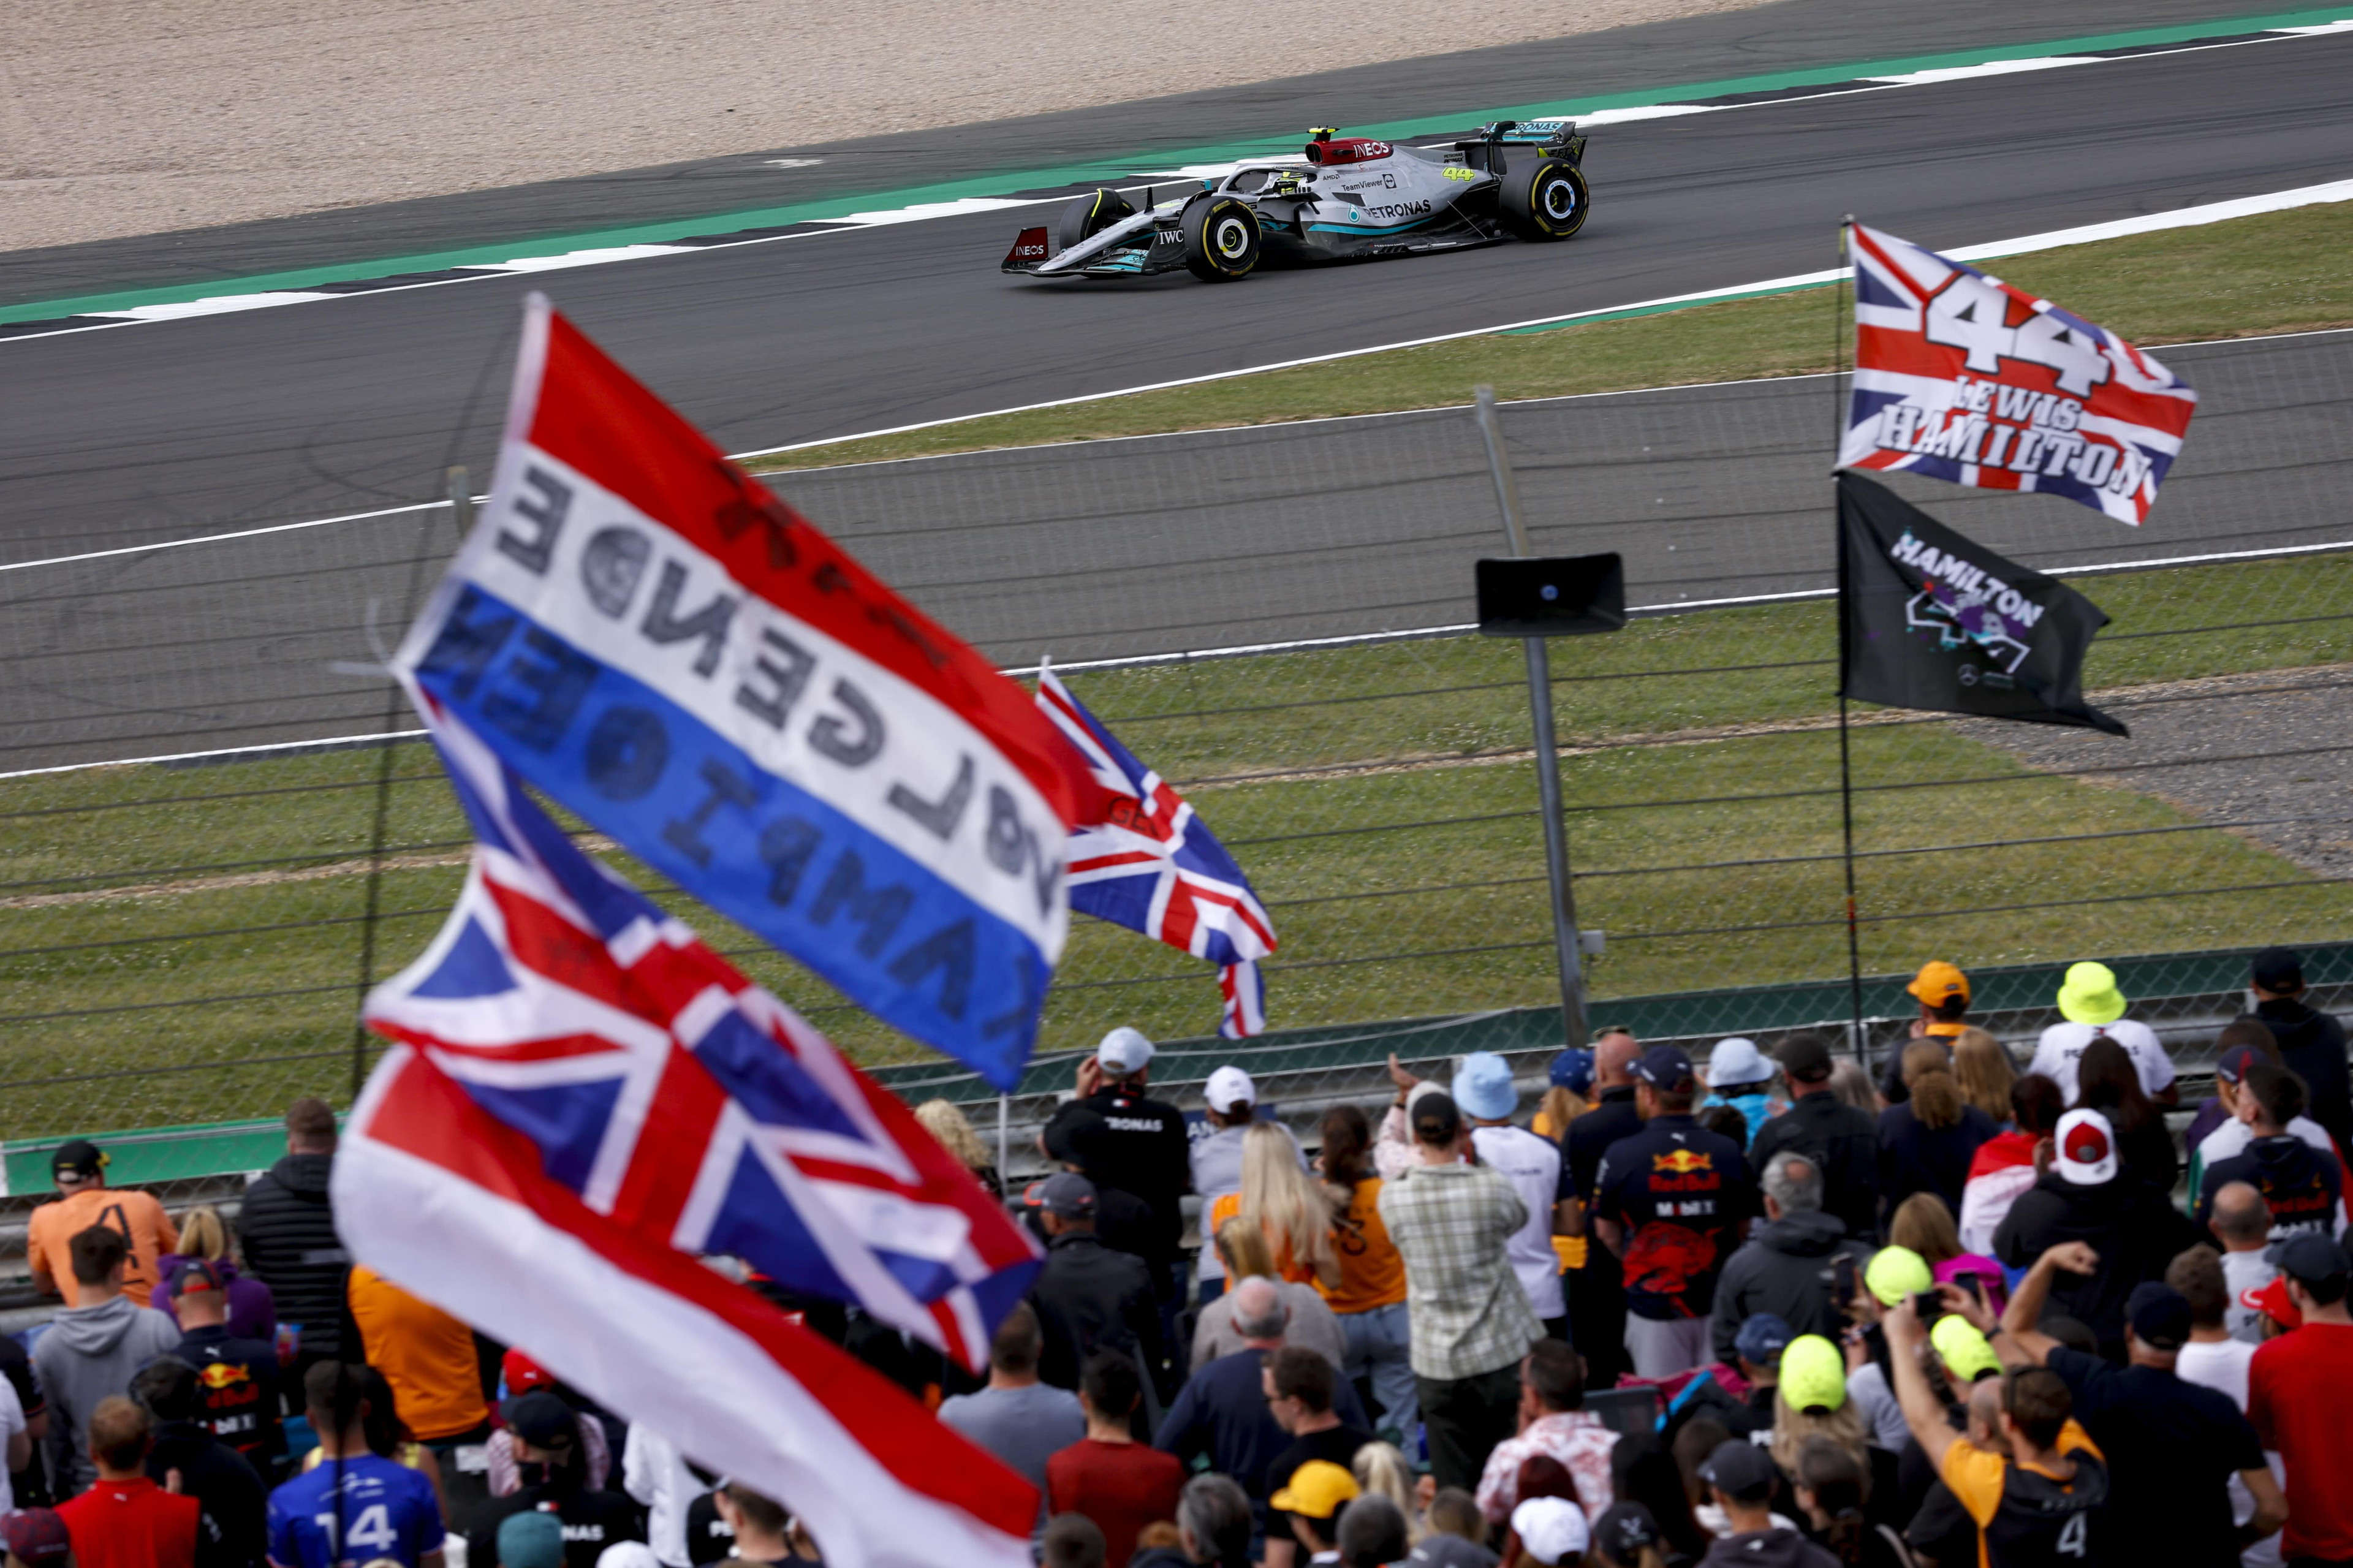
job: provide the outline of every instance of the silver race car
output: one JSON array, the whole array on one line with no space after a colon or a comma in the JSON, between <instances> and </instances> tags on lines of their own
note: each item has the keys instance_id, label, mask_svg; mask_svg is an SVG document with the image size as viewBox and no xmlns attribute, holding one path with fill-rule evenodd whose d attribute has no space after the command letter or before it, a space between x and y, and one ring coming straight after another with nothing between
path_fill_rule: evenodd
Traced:
<instances>
[{"instance_id":1,"label":"silver race car","mask_svg":"<svg viewBox=\"0 0 2353 1568\"><path fill-rule=\"evenodd\" d=\"M1484 125L1469 140L1426 147L1347 137L1319 128L1304 149L1305 166L1288 159L1245 162L1202 189L1137 211L1118 191L1102 187L1071 204L1054 226L1024 229L1001 266L1005 272L1040 278L1145 277L1183 268L1209 282L1240 279L1264 262L1301 264L1397 256L1489 244L1508 237L1541 241L1567 239L1584 226L1590 194L1580 166L1586 141L1570 121L1539 120Z\"/></svg>"}]
</instances>

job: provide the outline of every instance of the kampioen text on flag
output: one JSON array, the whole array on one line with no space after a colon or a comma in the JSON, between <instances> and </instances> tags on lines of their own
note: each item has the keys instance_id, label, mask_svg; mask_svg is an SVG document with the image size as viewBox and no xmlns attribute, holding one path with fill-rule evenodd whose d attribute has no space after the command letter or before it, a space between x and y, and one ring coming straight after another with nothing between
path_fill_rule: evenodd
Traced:
<instances>
[{"instance_id":1,"label":"kampioen text on flag","mask_svg":"<svg viewBox=\"0 0 2353 1568\"><path fill-rule=\"evenodd\" d=\"M534 295L527 320L491 502L398 656L403 676L463 721L523 776L692 894L799 959L884 1022L973 1064L1001 1088L1013 1082L1033 1040L1046 984L1065 937L1064 849L1079 779L1076 759L1018 687L908 604L754 480Z\"/></svg>"}]
</instances>

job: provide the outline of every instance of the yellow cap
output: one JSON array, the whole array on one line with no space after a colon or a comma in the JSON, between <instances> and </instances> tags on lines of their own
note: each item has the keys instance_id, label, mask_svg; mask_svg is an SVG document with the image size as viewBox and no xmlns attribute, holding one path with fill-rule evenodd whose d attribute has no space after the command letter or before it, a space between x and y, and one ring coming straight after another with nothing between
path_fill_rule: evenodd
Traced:
<instances>
[{"instance_id":1,"label":"yellow cap","mask_svg":"<svg viewBox=\"0 0 2353 1568\"><path fill-rule=\"evenodd\" d=\"M1935 1283L1933 1274L1921 1254L1904 1247L1887 1247L1876 1253L1865 1270L1865 1284L1874 1298L1884 1307L1894 1307L1906 1297L1932 1289Z\"/></svg>"},{"instance_id":2,"label":"yellow cap","mask_svg":"<svg viewBox=\"0 0 2353 1568\"><path fill-rule=\"evenodd\" d=\"M1970 989L1967 977L1957 966L1943 961L1933 961L1924 965L1906 989L1909 994L1925 1004L1935 1005L1946 1003L1957 996L1965 1003L1970 998Z\"/></svg>"},{"instance_id":3,"label":"yellow cap","mask_svg":"<svg viewBox=\"0 0 2353 1568\"><path fill-rule=\"evenodd\" d=\"M1360 1489L1349 1469L1326 1460L1312 1460L1301 1465L1294 1472L1289 1484L1276 1492L1268 1501L1273 1509L1318 1520L1330 1520L1345 1503L1359 1496Z\"/></svg>"},{"instance_id":4,"label":"yellow cap","mask_svg":"<svg viewBox=\"0 0 2353 1568\"><path fill-rule=\"evenodd\" d=\"M2084 962L2070 966L2057 997L2058 1011L2069 1021L2084 1025L2100 1026L2114 1022L2124 1016L2127 1004L2111 970L2102 963Z\"/></svg>"},{"instance_id":5,"label":"yellow cap","mask_svg":"<svg viewBox=\"0 0 2353 1568\"><path fill-rule=\"evenodd\" d=\"M1930 1341L1953 1377L1964 1383L1972 1383L1986 1373L2000 1371L2000 1364L1985 1334L1962 1317L1948 1314L1936 1321L1931 1331Z\"/></svg>"},{"instance_id":6,"label":"yellow cap","mask_svg":"<svg viewBox=\"0 0 2353 1568\"><path fill-rule=\"evenodd\" d=\"M1822 1410L1835 1412L1845 1403L1846 1392L1843 1357L1836 1345L1821 1335L1803 1335L1790 1342L1783 1353L1778 1373L1778 1391L1792 1408L1801 1411Z\"/></svg>"}]
</instances>

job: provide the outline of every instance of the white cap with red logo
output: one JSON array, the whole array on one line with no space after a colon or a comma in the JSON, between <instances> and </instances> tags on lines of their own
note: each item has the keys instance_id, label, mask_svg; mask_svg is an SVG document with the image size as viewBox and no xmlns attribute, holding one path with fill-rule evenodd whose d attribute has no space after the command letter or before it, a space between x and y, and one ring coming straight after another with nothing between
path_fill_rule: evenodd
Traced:
<instances>
[{"instance_id":1,"label":"white cap with red logo","mask_svg":"<svg viewBox=\"0 0 2353 1568\"><path fill-rule=\"evenodd\" d=\"M2075 1110L2065 1114L2059 1122L2055 1136L2056 1152L2052 1167L2070 1184L2087 1186L2105 1184L2116 1177L2119 1164L2114 1129L2106 1117L2095 1110Z\"/></svg>"}]
</instances>

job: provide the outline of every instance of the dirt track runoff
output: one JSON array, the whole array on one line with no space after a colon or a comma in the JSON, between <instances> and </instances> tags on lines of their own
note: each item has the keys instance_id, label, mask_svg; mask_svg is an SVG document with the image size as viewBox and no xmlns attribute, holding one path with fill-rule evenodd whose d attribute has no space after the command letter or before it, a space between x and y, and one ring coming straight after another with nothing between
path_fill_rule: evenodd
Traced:
<instances>
[{"instance_id":1,"label":"dirt track runoff","mask_svg":"<svg viewBox=\"0 0 2353 1568\"><path fill-rule=\"evenodd\" d=\"M875 0L844 6L756 0L16 0L0 58L0 249L26 248L233 222L1087 106L1744 7L1758 0L1547 0L1501 8L1483 0L1430 0L1362 27L1335 24L1329 0L1208 0L1137 6L1094 0Z\"/></svg>"}]
</instances>

